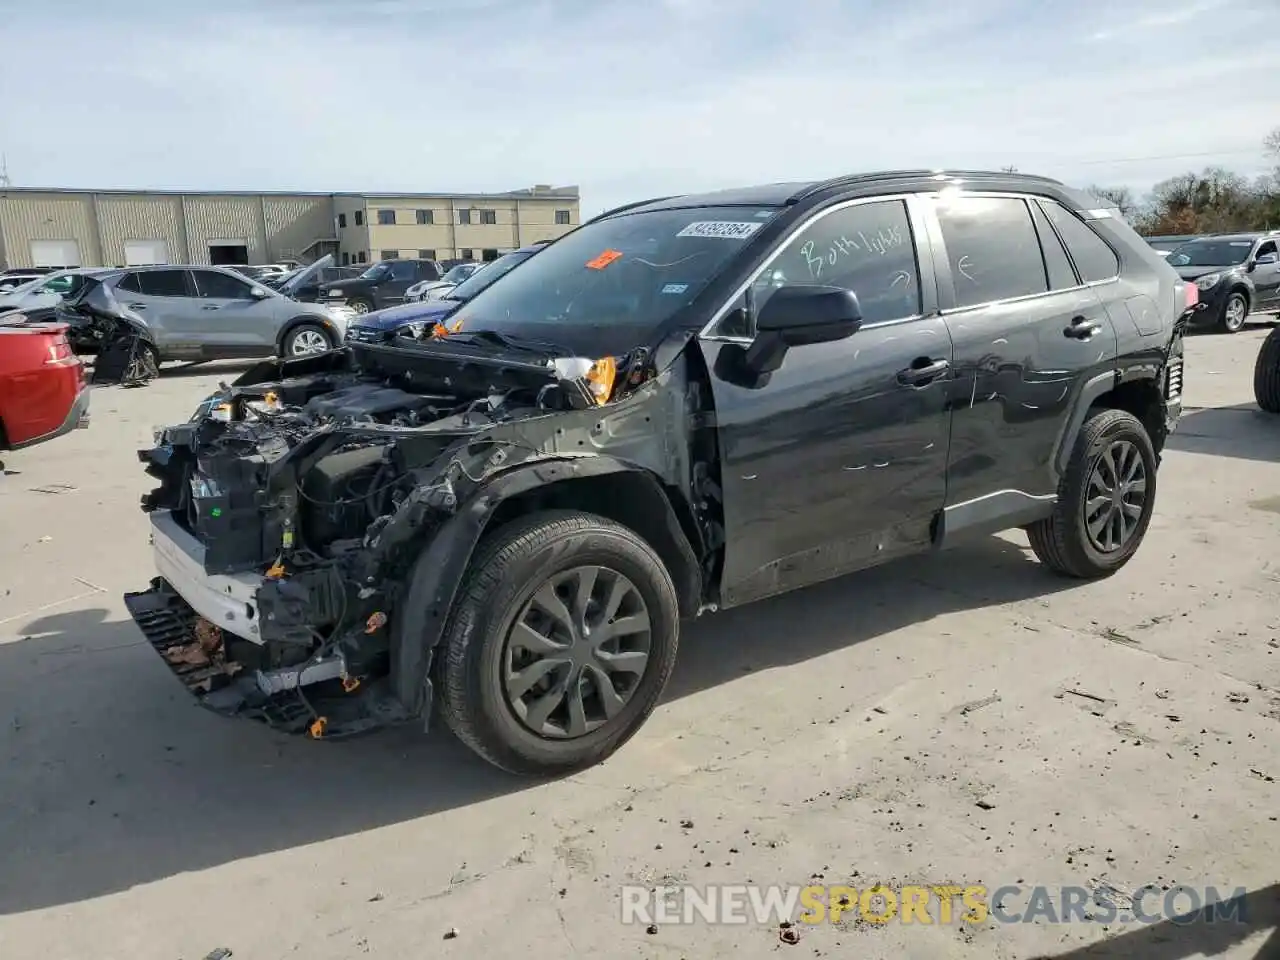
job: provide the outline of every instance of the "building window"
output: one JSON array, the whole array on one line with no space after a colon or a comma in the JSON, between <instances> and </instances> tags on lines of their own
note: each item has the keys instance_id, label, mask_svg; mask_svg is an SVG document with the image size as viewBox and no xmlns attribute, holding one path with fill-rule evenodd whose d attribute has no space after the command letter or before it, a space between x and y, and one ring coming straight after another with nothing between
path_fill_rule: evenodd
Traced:
<instances>
[{"instance_id":1,"label":"building window","mask_svg":"<svg viewBox=\"0 0 1280 960\"><path fill-rule=\"evenodd\" d=\"M497 259L499 255L499 251L496 249L483 249L481 252L481 259L485 262L491 262Z\"/></svg>"},{"instance_id":2,"label":"building window","mask_svg":"<svg viewBox=\"0 0 1280 960\"><path fill-rule=\"evenodd\" d=\"M347 218L346 213L338 213L338 224L339 228L347 228Z\"/></svg>"},{"instance_id":3,"label":"building window","mask_svg":"<svg viewBox=\"0 0 1280 960\"><path fill-rule=\"evenodd\" d=\"M380 251L380 259L385 260L391 260L399 258L400 254L400 251L396 249L384 249Z\"/></svg>"},{"instance_id":4,"label":"building window","mask_svg":"<svg viewBox=\"0 0 1280 960\"><path fill-rule=\"evenodd\" d=\"M436 249L419 249L418 253L419 259L432 260L436 260Z\"/></svg>"},{"instance_id":5,"label":"building window","mask_svg":"<svg viewBox=\"0 0 1280 960\"><path fill-rule=\"evenodd\" d=\"M396 219L395 210L391 209L379 209L377 212L378 225L395 225Z\"/></svg>"},{"instance_id":6,"label":"building window","mask_svg":"<svg viewBox=\"0 0 1280 960\"><path fill-rule=\"evenodd\" d=\"M366 263L367 261L366 252L362 250L357 253L357 259L359 263Z\"/></svg>"},{"instance_id":7,"label":"building window","mask_svg":"<svg viewBox=\"0 0 1280 960\"><path fill-rule=\"evenodd\" d=\"M473 248L462 248L459 252L461 259L469 261L473 259Z\"/></svg>"},{"instance_id":8,"label":"building window","mask_svg":"<svg viewBox=\"0 0 1280 960\"><path fill-rule=\"evenodd\" d=\"M341 255L341 261L343 266L348 266L350 263L350 254L344 251Z\"/></svg>"},{"instance_id":9,"label":"building window","mask_svg":"<svg viewBox=\"0 0 1280 960\"><path fill-rule=\"evenodd\" d=\"M364 224L363 211L361 210L356 210L354 213L354 222L356 226L360 226Z\"/></svg>"},{"instance_id":10,"label":"building window","mask_svg":"<svg viewBox=\"0 0 1280 960\"><path fill-rule=\"evenodd\" d=\"M567 225L571 223L571 210L555 210L555 223L558 225Z\"/></svg>"},{"instance_id":11,"label":"building window","mask_svg":"<svg viewBox=\"0 0 1280 960\"><path fill-rule=\"evenodd\" d=\"M429 209L420 209L416 211L416 221L418 225L429 225L434 223L433 211Z\"/></svg>"},{"instance_id":12,"label":"building window","mask_svg":"<svg viewBox=\"0 0 1280 960\"><path fill-rule=\"evenodd\" d=\"M480 211L482 224L496 224L496 211L494 210L485 209Z\"/></svg>"},{"instance_id":13,"label":"building window","mask_svg":"<svg viewBox=\"0 0 1280 960\"><path fill-rule=\"evenodd\" d=\"M468 225L472 222L470 209L461 209L457 211L458 217L458 223L461 225Z\"/></svg>"}]
</instances>

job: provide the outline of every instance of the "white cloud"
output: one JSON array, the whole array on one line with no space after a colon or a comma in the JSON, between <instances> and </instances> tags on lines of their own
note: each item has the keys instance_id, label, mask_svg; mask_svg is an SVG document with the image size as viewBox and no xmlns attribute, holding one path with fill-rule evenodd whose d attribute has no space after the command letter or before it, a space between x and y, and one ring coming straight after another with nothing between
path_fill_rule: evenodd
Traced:
<instances>
[{"instance_id":1,"label":"white cloud","mask_svg":"<svg viewBox=\"0 0 1280 960\"><path fill-rule=\"evenodd\" d=\"M37 185L360 190L506 189L541 182L582 185L585 213L642 196L889 167L1017 167L1075 180L1139 185L1215 160L1249 174L1262 168L1261 137L1276 123L1273 57L1238 47L1240 24L1269 17L1270 0L1233 0L1231 17L1203 16L1207 1L1182 8L1136 0L1090 0L1071 9L1005 0L920 0L903 10L886 0L662 0L661 4L603 0L380 0L360 5L314 0L275 5L223 2L217 14L188 12L156 0L124 0L99 16L76 3L74 16L50 16L64 0L50 0L28 18L7 13L8 35L24 37L0 58L0 89L21 91L22 110L0 115L0 141L16 183ZM1096 43L1099 24L1109 24L1110 42Z\"/></svg>"}]
</instances>

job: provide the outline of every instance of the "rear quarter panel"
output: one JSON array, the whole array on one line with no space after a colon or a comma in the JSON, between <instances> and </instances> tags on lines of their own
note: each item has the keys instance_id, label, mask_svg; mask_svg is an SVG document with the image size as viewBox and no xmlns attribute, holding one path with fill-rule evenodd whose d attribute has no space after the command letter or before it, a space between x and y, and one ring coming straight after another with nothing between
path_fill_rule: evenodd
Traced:
<instances>
[{"instance_id":1,"label":"rear quarter panel","mask_svg":"<svg viewBox=\"0 0 1280 960\"><path fill-rule=\"evenodd\" d=\"M79 364L46 365L55 337L66 328L59 326L34 330L19 328L7 330L0 328L0 422L3 426L4 438L9 445L18 445L52 432L62 425L82 387L82 372Z\"/></svg>"}]
</instances>

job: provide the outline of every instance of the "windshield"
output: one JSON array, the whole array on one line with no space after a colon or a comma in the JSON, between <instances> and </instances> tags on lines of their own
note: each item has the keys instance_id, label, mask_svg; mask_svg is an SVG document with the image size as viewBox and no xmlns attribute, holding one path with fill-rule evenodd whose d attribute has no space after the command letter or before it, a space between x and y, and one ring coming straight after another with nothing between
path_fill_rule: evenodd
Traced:
<instances>
[{"instance_id":1,"label":"windshield","mask_svg":"<svg viewBox=\"0 0 1280 960\"><path fill-rule=\"evenodd\" d=\"M478 269L477 265L471 264L459 264L446 272L442 279L445 282L459 284L470 276Z\"/></svg>"},{"instance_id":2,"label":"windshield","mask_svg":"<svg viewBox=\"0 0 1280 960\"><path fill-rule=\"evenodd\" d=\"M1253 241L1249 240L1213 241L1204 240L1185 243L1173 250L1167 257L1167 262L1176 267L1221 267L1237 265L1245 262L1253 246Z\"/></svg>"},{"instance_id":3,"label":"windshield","mask_svg":"<svg viewBox=\"0 0 1280 960\"><path fill-rule=\"evenodd\" d=\"M360 274L359 279L378 280L383 278L389 274L391 269L390 265L384 262L380 262L367 269L364 273Z\"/></svg>"},{"instance_id":4,"label":"windshield","mask_svg":"<svg viewBox=\"0 0 1280 960\"><path fill-rule=\"evenodd\" d=\"M658 328L694 299L740 253L757 231L778 213L778 208L738 207L705 207L634 212L590 222L536 253L523 271L515 273L499 284L490 283L457 315L466 330L488 330L563 344L585 356L621 355L649 342ZM475 275L467 284L484 280L501 269L499 260ZM453 294L465 295L463 284Z\"/></svg>"}]
</instances>

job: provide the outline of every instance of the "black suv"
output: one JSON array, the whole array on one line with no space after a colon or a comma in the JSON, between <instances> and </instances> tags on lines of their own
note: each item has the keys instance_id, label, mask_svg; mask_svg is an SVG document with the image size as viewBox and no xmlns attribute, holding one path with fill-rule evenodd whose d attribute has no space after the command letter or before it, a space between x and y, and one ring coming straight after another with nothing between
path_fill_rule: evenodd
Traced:
<instances>
[{"instance_id":1,"label":"black suv","mask_svg":"<svg viewBox=\"0 0 1280 960\"><path fill-rule=\"evenodd\" d=\"M1182 336L1192 291L1118 215L1052 180L1014 174L909 171L664 198L614 210L561 237L427 331L394 330L339 352L260 364L140 454L159 486L146 497L159 577L125 602L144 633L206 706L321 738L430 715L433 699L460 738L499 767L528 774L573 770L603 759L630 737L654 708L675 665L680 620L1008 528L1023 527L1040 561L1069 578L1107 577L1139 549L1154 509L1160 451L1181 410Z\"/></svg>"},{"instance_id":2,"label":"black suv","mask_svg":"<svg viewBox=\"0 0 1280 960\"><path fill-rule=\"evenodd\" d=\"M1267 233L1249 233L1200 237L1179 245L1168 254L1166 260L1183 279L1195 282L1198 289L1199 303L1192 321L1216 324L1219 329L1229 333L1241 331L1250 313L1275 313L1280 311L1280 230Z\"/></svg>"},{"instance_id":3,"label":"black suv","mask_svg":"<svg viewBox=\"0 0 1280 960\"><path fill-rule=\"evenodd\" d=\"M407 289L418 282L439 280L443 274L437 261L421 259L393 259L380 261L352 279L343 279L320 284L315 295L318 300L344 302L360 315L365 313L402 303Z\"/></svg>"}]
</instances>

